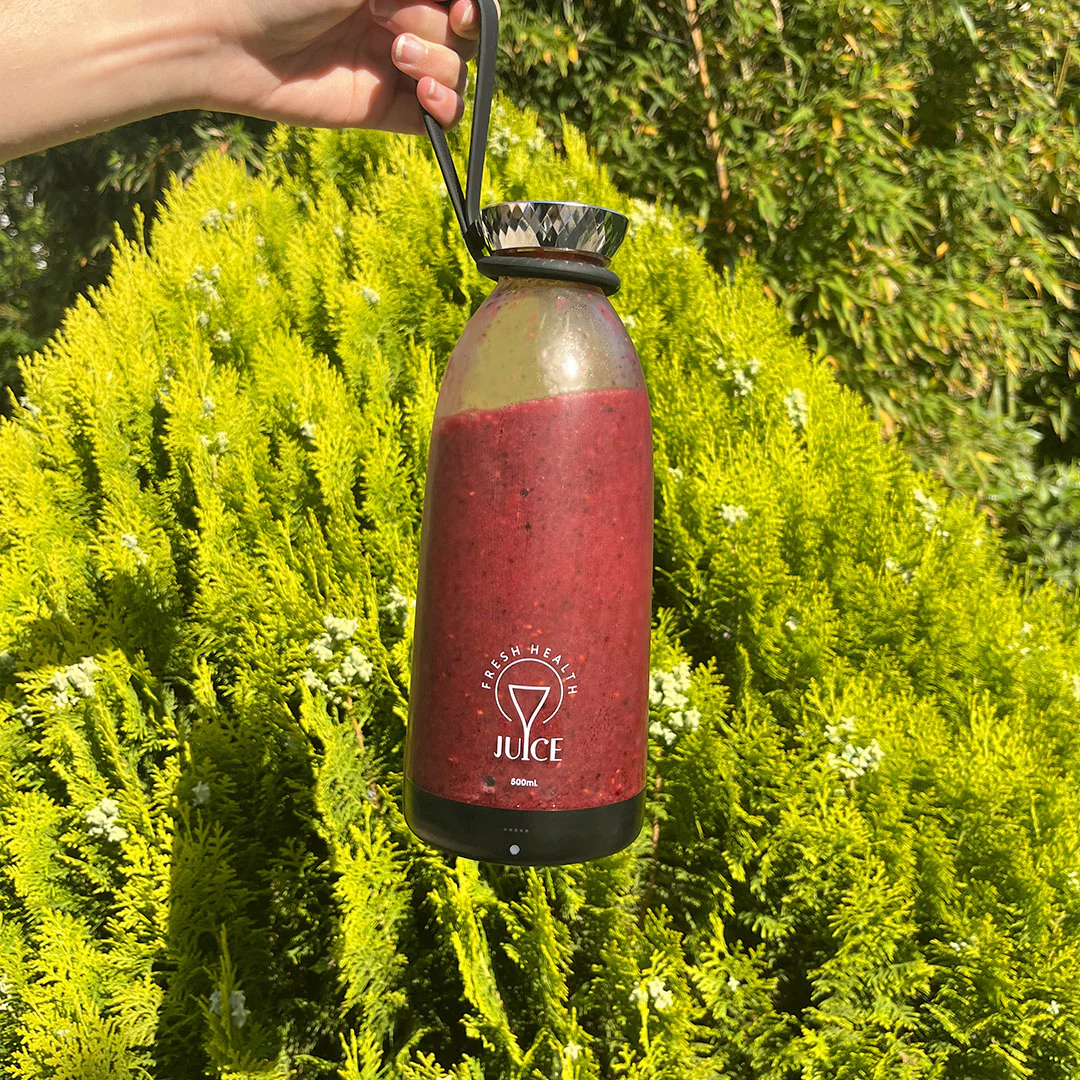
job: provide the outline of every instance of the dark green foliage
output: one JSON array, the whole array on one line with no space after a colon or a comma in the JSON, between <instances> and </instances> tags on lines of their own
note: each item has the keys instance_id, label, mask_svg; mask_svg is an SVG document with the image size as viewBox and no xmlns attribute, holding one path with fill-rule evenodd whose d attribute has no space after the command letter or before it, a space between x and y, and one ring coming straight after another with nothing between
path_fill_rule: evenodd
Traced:
<instances>
[{"instance_id":1,"label":"dark green foliage","mask_svg":"<svg viewBox=\"0 0 1080 1080\"><path fill-rule=\"evenodd\" d=\"M1077 499L1077 476L1056 466L1080 453L1077 375L1080 370L1080 55L1080 10L1072 0L871 3L710 0L549 0L507 7L501 82L519 103L541 108L548 132L558 133L562 113L584 131L624 191L658 197L690 213L715 266L753 253L773 294L811 343L873 402L886 429L900 428L923 463L941 467L956 487L992 503L1016 557L1051 577L1074 584L1080 574L1076 556L1059 534Z\"/></svg>"},{"instance_id":2,"label":"dark green foliage","mask_svg":"<svg viewBox=\"0 0 1080 1080\"><path fill-rule=\"evenodd\" d=\"M420 1080L822 1080L843 1077L1066 1080L1080 1070L1080 660L1076 605L1051 588L1025 594L1005 573L995 537L972 507L921 481L857 400L795 342L750 265L726 282L709 269L683 219L619 196L569 130L562 161L538 137L535 119L500 105L493 128L492 196L553 195L619 205L632 216L618 301L647 367L655 410L657 474L657 611L648 822L632 850L597 864L535 872L444 859L409 836L398 809L421 486L438 374L469 315L491 287L468 262L431 156L418 141L360 133L279 132L264 180L215 158L170 191L150 248L120 243L109 285L71 312L61 337L26 365L27 403L0 427L0 1071L20 1080L290 1076ZM352 650L353 673L330 698L311 686ZM332 661L318 661L315 642L332 641Z\"/></svg>"}]
</instances>

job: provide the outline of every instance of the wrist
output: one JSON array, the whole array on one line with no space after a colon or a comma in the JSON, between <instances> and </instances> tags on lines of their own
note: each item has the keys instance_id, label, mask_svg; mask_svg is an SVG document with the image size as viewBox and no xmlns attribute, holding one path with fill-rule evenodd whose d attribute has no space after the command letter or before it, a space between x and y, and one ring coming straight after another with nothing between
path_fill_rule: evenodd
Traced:
<instances>
[{"instance_id":1,"label":"wrist","mask_svg":"<svg viewBox=\"0 0 1080 1080\"><path fill-rule=\"evenodd\" d=\"M148 3L144 0L123 0L122 6L130 12L128 20L113 34L100 40L88 62L113 90L120 103L130 102L131 110L140 114L136 119L173 111L203 107L216 38L198 14L203 5L195 3Z\"/></svg>"},{"instance_id":2,"label":"wrist","mask_svg":"<svg viewBox=\"0 0 1080 1080\"><path fill-rule=\"evenodd\" d=\"M143 0L111 0L88 13L72 0L45 0L33 21L0 16L0 37L5 37L5 51L12 59L0 73L0 162L124 124L173 110L202 107L216 38L197 15L201 5L147 3Z\"/></svg>"}]
</instances>

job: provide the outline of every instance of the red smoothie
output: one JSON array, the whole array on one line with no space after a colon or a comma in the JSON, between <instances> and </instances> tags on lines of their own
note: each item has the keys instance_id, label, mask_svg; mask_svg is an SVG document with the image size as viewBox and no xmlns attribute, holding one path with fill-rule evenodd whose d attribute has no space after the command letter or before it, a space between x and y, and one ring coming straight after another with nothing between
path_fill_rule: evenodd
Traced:
<instances>
[{"instance_id":1,"label":"red smoothie","mask_svg":"<svg viewBox=\"0 0 1080 1080\"><path fill-rule=\"evenodd\" d=\"M433 429L426 497L406 774L416 786L432 794L479 806L524 810L584 809L628 800L642 791L645 781L652 559L652 454L648 398L645 389L612 389L569 394L442 418Z\"/></svg>"}]
</instances>

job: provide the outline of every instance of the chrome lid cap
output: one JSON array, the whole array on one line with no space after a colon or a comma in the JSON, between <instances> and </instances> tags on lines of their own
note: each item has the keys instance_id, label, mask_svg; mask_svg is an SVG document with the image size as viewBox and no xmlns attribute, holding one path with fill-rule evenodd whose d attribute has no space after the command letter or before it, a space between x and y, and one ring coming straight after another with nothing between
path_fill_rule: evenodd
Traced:
<instances>
[{"instance_id":1,"label":"chrome lid cap","mask_svg":"<svg viewBox=\"0 0 1080 1080\"><path fill-rule=\"evenodd\" d=\"M519 201L496 204L481 209L477 225L479 234L488 253L492 255L516 250L542 248L596 255L607 261L615 254L624 239L628 224L627 217L608 209L574 202Z\"/></svg>"}]
</instances>

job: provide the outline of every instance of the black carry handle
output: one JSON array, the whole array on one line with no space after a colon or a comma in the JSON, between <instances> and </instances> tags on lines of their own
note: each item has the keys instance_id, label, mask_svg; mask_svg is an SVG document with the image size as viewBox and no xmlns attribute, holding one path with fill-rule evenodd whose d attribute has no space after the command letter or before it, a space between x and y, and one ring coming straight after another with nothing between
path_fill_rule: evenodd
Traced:
<instances>
[{"instance_id":1,"label":"black carry handle","mask_svg":"<svg viewBox=\"0 0 1080 1080\"><path fill-rule=\"evenodd\" d=\"M495 0L473 0L478 4L479 24L479 38L476 85L466 184L464 194L442 127L426 110L422 110L424 122L464 239L470 253L477 262L484 257L482 242L477 229L485 157L494 89L498 42L499 10Z\"/></svg>"},{"instance_id":2,"label":"black carry handle","mask_svg":"<svg viewBox=\"0 0 1080 1080\"><path fill-rule=\"evenodd\" d=\"M476 86L465 190L463 191L443 130L437 121L426 110L422 110L424 122L467 248L481 273L494 280L503 277L538 277L557 280L576 281L598 286L608 295L615 293L620 285L618 276L605 267L589 262L577 262L564 259L485 254L484 243L479 228L479 206L494 90L498 47L499 10L495 0L474 0L478 7L479 21L479 37Z\"/></svg>"}]
</instances>

